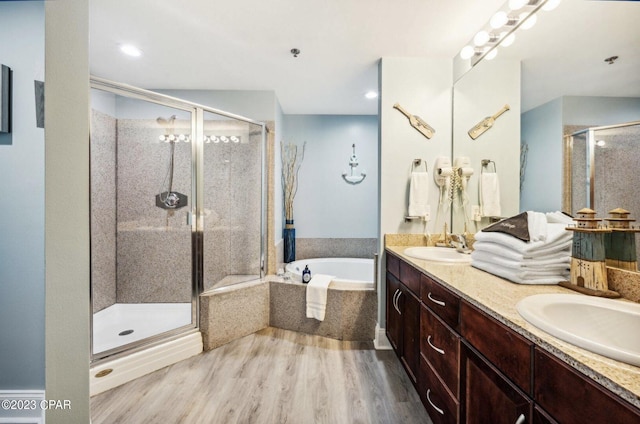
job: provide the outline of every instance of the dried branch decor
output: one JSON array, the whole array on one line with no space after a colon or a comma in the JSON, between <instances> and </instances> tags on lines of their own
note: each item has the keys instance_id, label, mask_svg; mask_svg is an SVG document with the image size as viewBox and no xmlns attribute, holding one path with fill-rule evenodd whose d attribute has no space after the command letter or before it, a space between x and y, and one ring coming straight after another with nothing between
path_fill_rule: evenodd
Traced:
<instances>
[{"instance_id":1,"label":"dried branch decor","mask_svg":"<svg viewBox=\"0 0 640 424\"><path fill-rule=\"evenodd\" d=\"M306 141L302 147L301 152L298 152L298 145L294 144L286 144L281 142L282 175L281 177L284 201L284 206L285 220L289 221L293 221L293 204L298 186L298 175L300 167L303 161L306 145Z\"/></svg>"}]
</instances>

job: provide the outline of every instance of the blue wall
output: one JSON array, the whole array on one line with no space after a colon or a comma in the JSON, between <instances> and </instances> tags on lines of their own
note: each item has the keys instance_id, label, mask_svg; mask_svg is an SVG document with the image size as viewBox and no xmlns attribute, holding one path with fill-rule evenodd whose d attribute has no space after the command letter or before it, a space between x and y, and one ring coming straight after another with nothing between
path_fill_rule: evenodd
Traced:
<instances>
[{"instance_id":1,"label":"blue wall","mask_svg":"<svg viewBox=\"0 0 640 424\"><path fill-rule=\"evenodd\" d=\"M377 238L378 231L378 116L371 115L284 115L283 132L276 140L276 149L280 149L280 142L302 144L307 142L304 160L300 169L298 190L294 203L294 216L297 238ZM349 161L354 142L359 163L357 174L366 169L366 177L362 183L355 185L347 184L342 177L343 172L350 173Z\"/></svg>"},{"instance_id":2,"label":"blue wall","mask_svg":"<svg viewBox=\"0 0 640 424\"><path fill-rule=\"evenodd\" d=\"M44 389L45 371L45 331L44 234L44 130L36 127L34 91L34 80L44 80L44 2L38 1L23 2L0 2L0 58L0 62L13 69L13 129L10 142L5 135L0 142L0 195L3 201L0 223L0 390Z\"/></svg>"}]
</instances>

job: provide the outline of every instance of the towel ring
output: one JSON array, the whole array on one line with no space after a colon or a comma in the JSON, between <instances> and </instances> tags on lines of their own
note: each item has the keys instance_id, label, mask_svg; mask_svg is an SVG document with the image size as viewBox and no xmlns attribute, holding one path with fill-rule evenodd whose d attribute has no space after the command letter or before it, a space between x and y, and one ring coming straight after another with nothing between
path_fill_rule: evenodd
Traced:
<instances>
[{"instance_id":1,"label":"towel ring","mask_svg":"<svg viewBox=\"0 0 640 424\"><path fill-rule=\"evenodd\" d=\"M412 162L411 168L411 172L412 172L416 169L415 168L419 167L423 164L424 164L425 170L425 172L428 172L427 164L426 161L425 161L421 159L414 159Z\"/></svg>"},{"instance_id":2,"label":"towel ring","mask_svg":"<svg viewBox=\"0 0 640 424\"><path fill-rule=\"evenodd\" d=\"M487 159L482 159L481 162L482 166L481 173L485 172L484 171L484 168L487 168L489 164L493 163L494 173L498 172L497 171L497 168L495 163L493 160Z\"/></svg>"}]
</instances>

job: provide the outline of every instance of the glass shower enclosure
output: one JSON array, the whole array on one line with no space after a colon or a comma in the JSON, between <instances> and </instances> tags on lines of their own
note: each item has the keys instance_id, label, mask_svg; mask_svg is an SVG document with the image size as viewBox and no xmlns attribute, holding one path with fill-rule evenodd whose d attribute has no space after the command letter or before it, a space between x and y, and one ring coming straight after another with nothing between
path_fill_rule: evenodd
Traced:
<instances>
[{"instance_id":1,"label":"glass shower enclosure","mask_svg":"<svg viewBox=\"0 0 640 424\"><path fill-rule=\"evenodd\" d=\"M91 178L91 254L92 362L97 363L198 329L198 295L203 291L262 277L264 260L264 177L265 127L263 123L172 97L92 77L91 86L90 174Z\"/></svg>"}]
</instances>

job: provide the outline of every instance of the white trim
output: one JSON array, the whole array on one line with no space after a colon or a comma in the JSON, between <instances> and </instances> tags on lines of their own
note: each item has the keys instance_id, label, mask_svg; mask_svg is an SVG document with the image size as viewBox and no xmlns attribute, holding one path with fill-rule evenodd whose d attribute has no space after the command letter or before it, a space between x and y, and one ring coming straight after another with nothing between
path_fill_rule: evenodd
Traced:
<instances>
[{"instance_id":1,"label":"white trim","mask_svg":"<svg viewBox=\"0 0 640 424\"><path fill-rule=\"evenodd\" d=\"M26 408L16 409L6 409L0 406L0 423L5 424L45 424L45 409L41 408L42 403L45 399L45 390L0 390L0 401L10 400L34 401L33 408L25 409Z\"/></svg>"},{"instance_id":2,"label":"white trim","mask_svg":"<svg viewBox=\"0 0 640 424\"><path fill-rule=\"evenodd\" d=\"M381 328L378 323L376 323L374 343L375 350L391 350L392 346L386 336L386 332L385 328Z\"/></svg>"},{"instance_id":3,"label":"white trim","mask_svg":"<svg viewBox=\"0 0 640 424\"><path fill-rule=\"evenodd\" d=\"M180 338L109 361L102 362L90 368L90 397L160 369L201 353L203 349L202 335L199 331ZM113 369L111 373L103 377L96 377L97 373L107 369Z\"/></svg>"}]
</instances>

